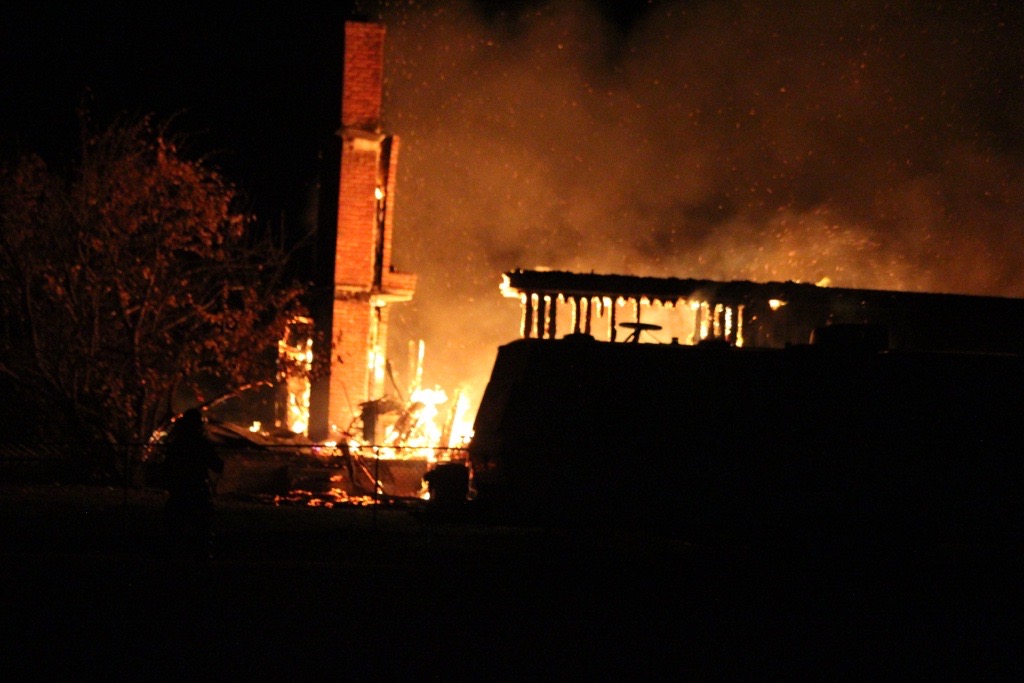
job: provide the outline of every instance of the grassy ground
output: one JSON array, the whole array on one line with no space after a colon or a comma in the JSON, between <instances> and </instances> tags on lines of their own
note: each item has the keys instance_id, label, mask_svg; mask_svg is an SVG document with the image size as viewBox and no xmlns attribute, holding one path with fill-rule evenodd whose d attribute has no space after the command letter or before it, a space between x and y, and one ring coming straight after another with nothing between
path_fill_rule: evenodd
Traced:
<instances>
[{"instance_id":1,"label":"grassy ground","mask_svg":"<svg viewBox=\"0 0 1024 683\"><path fill-rule=\"evenodd\" d=\"M508 527L435 520L411 509L282 507L222 499L217 504L215 557L207 563L176 555L163 540L160 491L89 487L7 487L0 487L0 649L7 680L62 678L120 680L156 674L183 679L374 676L379 679L532 679L540 676L678 678L790 677L796 674L835 678L893 675L932 678L962 671L982 678L1020 673L1022 555L1013 543L933 543L894 547L775 547L696 543L634 529L611 532Z\"/></svg>"}]
</instances>

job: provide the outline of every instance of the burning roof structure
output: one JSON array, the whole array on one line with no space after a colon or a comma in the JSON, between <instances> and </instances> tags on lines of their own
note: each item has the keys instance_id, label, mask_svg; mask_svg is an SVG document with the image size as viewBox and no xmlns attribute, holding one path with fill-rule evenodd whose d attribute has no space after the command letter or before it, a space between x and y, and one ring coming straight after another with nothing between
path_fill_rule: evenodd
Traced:
<instances>
[{"instance_id":1,"label":"burning roof structure","mask_svg":"<svg viewBox=\"0 0 1024 683\"><path fill-rule=\"evenodd\" d=\"M556 338L559 304L570 307L570 332L600 335L611 342L624 339L619 327L631 329L630 341L641 341L640 331L662 329L640 319L654 309L676 310L678 321L688 326L687 344L715 338L740 346L771 348L807 343L815 329L835 325L871 325L886 332L886 347L898 350L997 352L1020 353L1024 348L1024 299L947 294L837 288L794 282L725 281L590 274L534 270L505 272L501 289L506 296L519 297L523 304L521 337ZM605 323L600 331L595 320Z\"/></svg>"},{"instance_id":2,"label":"burning roof structure","mask_svg":"<svg viewBox=\"0 0 1024 683\"><path fill-rule=\"evenodd\" d=\"M501 346L477 415L469 451L478 503L510 519L638 524L727 533L786 528L804 530L838 522L931 531L1024 529L1022 435L1016 425L1023 410L1024 361L1020 353L1024 300L835 289L795 283L720 282L535 271L506 272L502 291L523 301L523 338ZM645 322L659 313L682 317L689 334L661 343L639 343L641 332L658 332L664 326ZM570 310L569 331L557 338L557 317L566 305ZM629 332L630 336L617 336L616 319Z\"/></svg>"}]
</instances>

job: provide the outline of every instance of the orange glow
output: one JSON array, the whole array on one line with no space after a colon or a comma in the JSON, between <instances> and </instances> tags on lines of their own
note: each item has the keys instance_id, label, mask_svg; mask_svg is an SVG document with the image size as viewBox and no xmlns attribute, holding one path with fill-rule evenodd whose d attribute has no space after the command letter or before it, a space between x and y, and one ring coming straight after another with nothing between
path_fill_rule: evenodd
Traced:
<instances>
[{"instance_id":1,"label":"orange glow","mask_svg":"<svg viewBox=\"0 0 1024 683\"><path fill-rule=\"evenodd\" d=\"M461 448L468 445L474 433L473 428L473 419L470 413L470 404L467 395L463 392L459 392L452 413L452 423L448 443L443 445L452 448Z\"/></svg>"},{"instance_id":2,"label":"orange glow","mask_svg":"<svg viewBox=\"0 0 1024 683\"><path fill-rule=\"evenodd\" d=\"M311 387L310 375L313 359L312 319L297 316L289 323L285 337L278 342L279 374L286 392L284 414L284 427L294 434L306 434L308 430Z\"/></svg>"},{"instance_id":3,"label":"orange glow","mask_svg":"<svg viewBox=\"0 0 1024 683\"><path fill-rule=\"evenodd\" d=\"M737 306L735 345L740 348L744 345L743 328L743 314L745 306L741 305Z\"/></svg>"}]
</instances>

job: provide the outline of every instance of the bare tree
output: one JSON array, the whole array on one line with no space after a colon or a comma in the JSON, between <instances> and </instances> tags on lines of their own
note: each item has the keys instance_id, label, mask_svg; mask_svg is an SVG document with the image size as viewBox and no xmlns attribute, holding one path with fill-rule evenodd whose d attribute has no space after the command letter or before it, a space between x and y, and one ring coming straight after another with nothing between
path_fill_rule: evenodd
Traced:
<instances>
[{"instance_id":1,"label":"bare tree","mask_svg":"<svg viewBox=\"0 0 1024 683\"><path fill-rule=\"evenodd\" d=\"M0 168L0 371L50 410L55 423L77 435L117 443L138 443L174 410L173 399L182 389L216 382L225 392L257 380L273 378L276 345L290 317L302 313L303 286L285 280L288 251L241 208L241 193L205 160L188 158L165 122L157 126L150 115L122 120L97 131L83 113L81 155L67 172L53 172L39 157L28 155Z\"/></svg>"}]
</instances>

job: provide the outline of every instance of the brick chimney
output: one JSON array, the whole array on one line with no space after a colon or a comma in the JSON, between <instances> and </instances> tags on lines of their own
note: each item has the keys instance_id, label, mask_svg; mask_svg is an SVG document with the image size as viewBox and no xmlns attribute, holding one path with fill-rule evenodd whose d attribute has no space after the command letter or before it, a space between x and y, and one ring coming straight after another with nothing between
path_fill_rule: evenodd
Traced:
<instances>
[{"instance_id":1,"label":"brick chimney","mask_svg":"<svg viewBox=\"0 0 1024 683\"><path fill-rule=\"evenodd\" d=\"M332 345L327 405L328 427L345 430L359 413L359 404L385 396L389 304L411 300L415 289L416 275L397 272L391 265L395 189L399 143L398 137L381 132L381 115L385 28L382 24L346 21L341 116L341 152L336 231L331 322Z\"/></svg>"}]
</instances>

